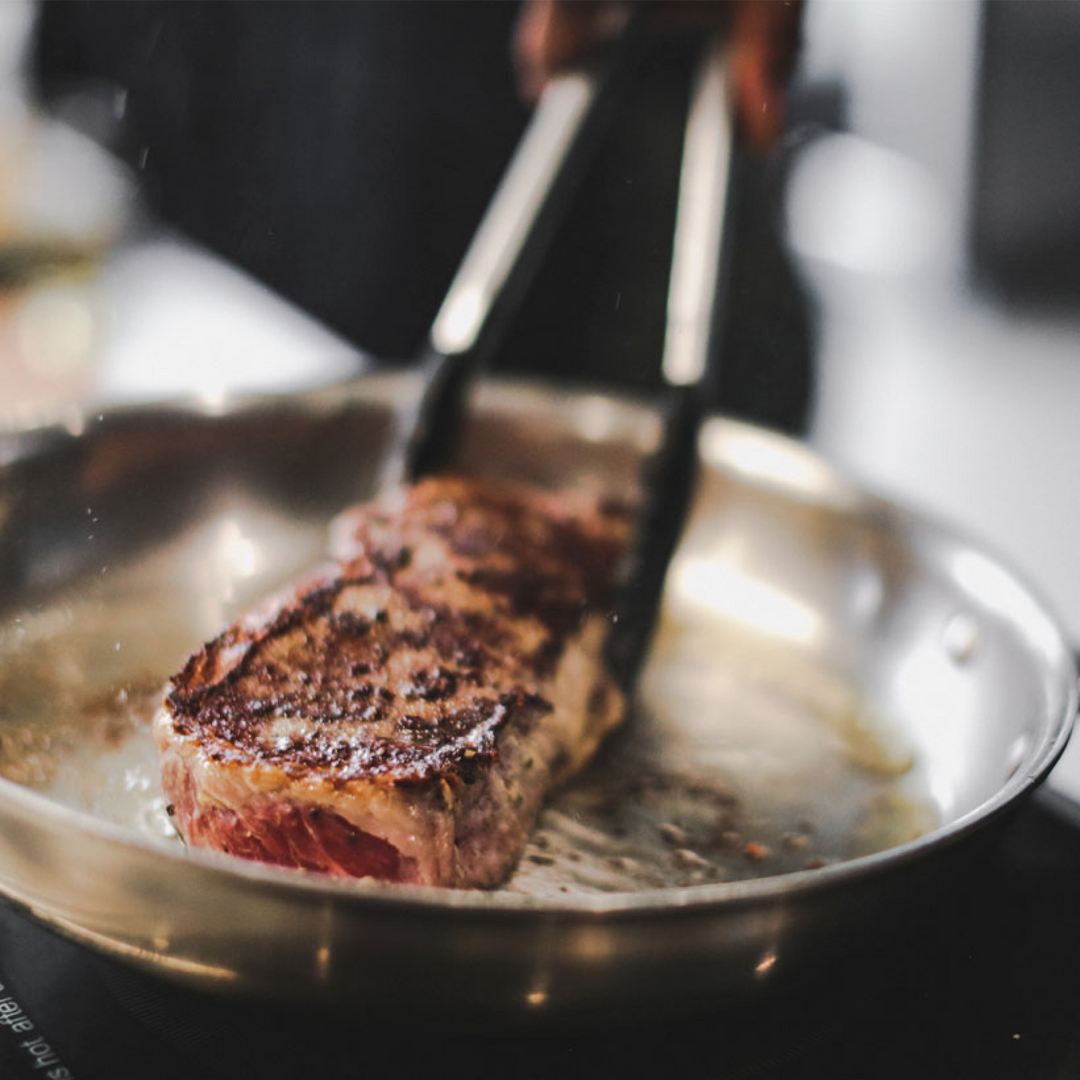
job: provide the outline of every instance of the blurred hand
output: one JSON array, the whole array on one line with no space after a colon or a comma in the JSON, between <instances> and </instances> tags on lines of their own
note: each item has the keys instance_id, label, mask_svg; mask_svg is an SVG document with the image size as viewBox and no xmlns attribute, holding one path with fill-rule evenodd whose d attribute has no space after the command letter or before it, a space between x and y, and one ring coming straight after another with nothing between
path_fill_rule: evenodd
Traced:
<instances>
[{"instance_id":1,"label":"blurred hand","mask_svg":"<svg viewBox=\"0 0 1080 1080\"><path fill-rule=\"evenodd\" d=\"M702 33L725 31L729 37L731 73L736 112L743 134L753 148L763 152L773 145L783 129L784 88L797 57L802 0L668 0L652 5L647 17L658 32L699 27ZM616 0L527 0L515 34L514 53L522 93L534 100L552 74L581 60L596 46L616 33L625 14L625 6Z\"/></svg>"}]
</instances>

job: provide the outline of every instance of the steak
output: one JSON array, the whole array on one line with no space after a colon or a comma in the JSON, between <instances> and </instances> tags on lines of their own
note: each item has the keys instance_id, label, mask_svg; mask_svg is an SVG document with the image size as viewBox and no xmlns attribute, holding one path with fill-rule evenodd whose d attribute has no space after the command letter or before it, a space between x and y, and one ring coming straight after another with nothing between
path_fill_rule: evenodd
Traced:
<instances>
[{"instance_id":1,"label":"steak","mask_svg":"<svg viewBox=\"0 0 1080 1080\"><path fill-rule=\"evenodd\" d=\"M193 655L171 684L154 726L173 821L187 843L261 861L340 875L455 887L494 886L514 867L547 791L582 765L622 715L622 697L601 662L616 572L628 532L627 516L588 497L455 477L439 477L345 513L334 525L333 562L242 619Z\"/></svg>"}]
</instances>

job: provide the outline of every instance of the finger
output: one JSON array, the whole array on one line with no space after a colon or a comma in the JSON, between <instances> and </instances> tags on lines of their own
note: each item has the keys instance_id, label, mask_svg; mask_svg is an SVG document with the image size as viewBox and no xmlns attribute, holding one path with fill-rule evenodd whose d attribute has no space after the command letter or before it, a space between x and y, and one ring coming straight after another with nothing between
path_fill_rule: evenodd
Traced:
<instances>
[{"instance_id":1,"label":"finger","mask_svg":"<svg viewBox=\"0 0 1080 1080\"><path fill-rule=\"evenodd\" d=\"M740 0L734 11L731 40L731 70L737 115L744 135L751 147L760 152L767 151L775 144L783 130L786 82L793 68L797 56L802 4L800 0Z\"/></svg>"},{"instance_id":2,"label":"finger","mask_svg":"<svg viewBox=\"0 0 1080 1080\"><path fill-rule=\"evenodd\" d=\"M553 73L575 64L610 33L612 17L619 13L619 5L612 0L529 0L524 6L515 32L514 55L520 90L527 99L535 99Z\"/></svg>"}]
</instances>

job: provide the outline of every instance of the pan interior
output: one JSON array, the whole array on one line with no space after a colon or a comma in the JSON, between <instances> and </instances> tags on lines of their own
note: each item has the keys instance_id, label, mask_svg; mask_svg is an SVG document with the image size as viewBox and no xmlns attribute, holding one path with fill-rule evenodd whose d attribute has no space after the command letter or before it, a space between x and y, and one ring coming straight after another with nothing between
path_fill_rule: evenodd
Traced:
<instances>
[{"instance_id":1,"label":"pan interior","mask_svg":"<svg viewBox=\"0 0 1080 1080\"><path fill-rule=\"evenodd\" d=\"M976 551L856 493L791 443L741 425L716 420L703 435L703 478L692 518L671 569L661 623L634 713L589 769L552 799L507 890L539 897L686 887L812 868L893 847L962 817L988 801L1037 753L1053 689L1028 660L1033 649L1053 650L1053 627L1012 580ZM117 822L182 856L160 790L148 725L166 680L189 653L257 599L320 559L328 517L365 493L386 423L386 400L363 389L235 409L214 417L186 411L110 416L77 438L58 438L16 458L3 472L5 572L9 598L0 627L0 775L97 819ZM482 393L464 452L464 466L633 496L637 466L656 434L649 410L600 397L494 385Z\"/></svg>"}]
</instances>

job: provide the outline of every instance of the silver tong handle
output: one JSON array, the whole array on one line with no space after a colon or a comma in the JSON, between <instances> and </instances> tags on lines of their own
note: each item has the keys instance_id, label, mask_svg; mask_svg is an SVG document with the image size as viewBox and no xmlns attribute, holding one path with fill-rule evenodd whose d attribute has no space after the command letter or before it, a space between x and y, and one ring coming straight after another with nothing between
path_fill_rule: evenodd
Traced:
<instances>
[{"instance_id":1,"label":"silver tong handle","mask_svg":"<svg viewBox=\"0 0 1080 1080\"><path fill-rule=\"evenodd\" d=\"M477 343L483 326L495 300L505 286L566 157L596 96L596 79L592 74L575 73L554 78L546 87L511 162L504 175L444 299L431 330L431 344L439 354L457 354L471 350Z\"/></svg>"},{"instance_id":2,"label":"silver tong handle","mask_svg":"<svg viewBox=\"0 0 1080 1080\"><path fill-rule=\"evenodd\" d=\"M668 565L683 529L694 494L699 469L698 433L711 401L717 376L730 255L735 136L724 46L717 40L704 52L694 87L685 131L667 309L667 325L661 371L668 388L660 403L662 432L658 448L642 469L643 498L627 563L615 626L608 640L607 663L627 695L632 693L649 645L660 606Z\"/></svg>"},{"instance_id":3,"label":"silver tong handle","mask_svg":"<svg viewBox=\"0 0 1080 1080\"><path fill-rule=\"evenodd\" d=\"M425 381L418 403L400 423L397 445L385 464L383 481L388 485L413 480L444 467L454 454L471 376L496 349L532 281L581 177L588 167L602 131L621 100L625 84L642 49L644 4L634 4L620 33L590 69L554 78L546 87L433 324L425 356L419 358Z\"/></svg>"},{"instance_id":4,"label":"silver tong handle","mask_svg":"<svg viewBox=\"0 0 1080 1080\"><path fill-rule=\"evenodd\" d=\"M709 364L718 297L725 252L725 228L729 212L734 135L734 115L730 92L726 51L722 40L712 41L701 62L691 100L684 139L667 306L662 372L665 381L671 386L695 385L710 376Z\"/></svg>"}]
</instances>

